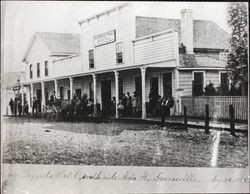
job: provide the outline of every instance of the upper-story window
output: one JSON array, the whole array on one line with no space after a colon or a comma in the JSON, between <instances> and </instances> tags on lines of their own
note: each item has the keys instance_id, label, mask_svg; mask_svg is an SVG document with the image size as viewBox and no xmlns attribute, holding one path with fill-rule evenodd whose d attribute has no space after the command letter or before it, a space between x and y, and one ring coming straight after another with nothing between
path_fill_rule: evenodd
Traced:
<instances>
[{"instance_id":1,"label":"upper-story window","mask_svg":"<svg viewBox=\"0 0 250 194\"><path fill-rule=\"evenodd\" d=\"M49 75L48 68L48 61L45 61L45 76L48 76Z\"/></svg>"},{"instance_id":2,"label":"upper-story window","mask_svg":"<svg viewBox=\"0 0 250 194\"><path fill-rule=\"evenodd\" d=\"M116 42L116 63L118 64L123 63L123 46L122 42L118 42L117 44Z\"/></svg>"},{"instance_id":3,"label":"upper-story window","mask_svg":"<svg viewBox=\"0 0 250 194\"><path fill-rule=\"evenodd\" d=\"M33 72L32 63L29 68L30 74L30 79L34 78L33 77Z\"/></svg>"},{"instance_id":4,"label":"upper-story window","mask_svg":"<svg viewBox=\"0 0 250 194\"><path fill-rule=\"evenodd\" d=\"M94 68L94 50L92 49L93 50L89 50L89 68Z\"/></svg>"},{"instance_id":5,"label":"upper-story window","mask_svg":"<svg viewBox=\"0 0 250 194\"><path fill-rule=\"evenodd\" d=\"M37 77L40 77L40 63L37 63Z\"/></svg>"}]
</instances>

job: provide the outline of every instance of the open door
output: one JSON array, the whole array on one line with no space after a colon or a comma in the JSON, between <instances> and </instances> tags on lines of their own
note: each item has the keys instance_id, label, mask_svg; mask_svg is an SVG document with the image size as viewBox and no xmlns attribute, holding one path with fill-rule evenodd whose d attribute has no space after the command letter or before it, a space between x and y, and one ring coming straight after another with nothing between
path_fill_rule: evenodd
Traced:
<instances>
[{"instance_id":1,"label":"open door","mask_svg":"<svg viewBox=\"0 0 250 194\"><path fill-rule=\"evenodd\" d=\"M105 80L101 81L101 96L102 106L102 110L104 114L108 114L110 112L111 100L111 80Z\"/></svg>"}]
</instances>

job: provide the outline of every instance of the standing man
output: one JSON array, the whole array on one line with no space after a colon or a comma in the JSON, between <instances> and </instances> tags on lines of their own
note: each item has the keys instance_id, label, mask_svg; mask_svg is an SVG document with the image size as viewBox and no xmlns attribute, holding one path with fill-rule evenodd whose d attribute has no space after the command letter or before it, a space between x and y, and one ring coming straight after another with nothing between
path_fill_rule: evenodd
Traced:
<instances>
[{"instance_id":1,"label":"standing man","mask_svg":"<svg viewBox=\"0 0 250 194\"><path fill-rule=\"evenodd\" d=\"M14 116L18 115L17 114L17 104L18 100L17 97L15 97L14 102L14 107L13 105L14 112Z\"/></svg>"},{"instance_id":2,"label":"standing man","mask_svg":"<svg viewBox=\"0 0 250 194\"><path fill-rule=\"evenodd\" d=\"M11 115L13 115L14 109L14 102L12 98L10 98L9 104L11 112Z\"/></svg>"},{"instance_id":3,"label":"standing man","mask_svg":"<svg viewBox=\"0 0 250 194\"><path fill-rule=\"evenodd\" d=\"M127 92L127 112L128 114L126 115L131 116L132 110L132 97L130 96L130 92Z\"/></svg>"},{"instance_id":4,"label":"standing man","mask_svg":"<svg viewBox=\"0 0 250 194\"><path fill-rule=\"evenodd\" d=\"M53 91L52 95L50 97L50 101L54 102L56 99L55 91Z\"/></svg>"},{"instance_id":5,"label":"standing man","mask_svg":"<svg viewBox=\"0 0 250 194\"><path fill-rule=\"evenodd\" d=\"M127 116L127 98L124 92L122 98L122 103L124 110L123 111L123 115L126 116Z\"/></svg>"},{"instance_id":6,"label":"standing man","mask_svg":"<svg viewBox=\"0 0 250 194\"><path fill-rule=\"evenodd\" d=\"M166 104L167 104L166 100L166 96L163 96L161 104L161 114L162 126L165 126L165 122L166 108Z\"/></svg>"},{"instance_id":7,"label":"standing man","mask_svg":"<svg viewBox=\"0 0 250 194\"><path fill-rule=\"evenodd\" d=\"M32 113L34 116L34 111L36 116L38 111L38 109L37 111L38 107L38 101L36 100L36 96L35 98L34 96L33 101Z\"/></svg>"},{"instance_id":8,"label":"standing man","mask_svg":"<svg viewBox=\"0 0 250 194\"><path fill-rule=\"evenodd\" d=\"M22 112L22 100L19 98L17 102L18 114L20 117L23 113Z\"/></svg>"}]
</instances>

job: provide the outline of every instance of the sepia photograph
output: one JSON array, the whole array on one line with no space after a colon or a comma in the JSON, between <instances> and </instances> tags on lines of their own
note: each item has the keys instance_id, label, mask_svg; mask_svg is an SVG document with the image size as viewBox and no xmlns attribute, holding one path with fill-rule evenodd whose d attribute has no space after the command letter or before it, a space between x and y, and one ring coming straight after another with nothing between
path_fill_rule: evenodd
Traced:
<instances>
[{"instance_id":1,"label":"sepia photograph","mask_svg":"<svg viewBox=\"0 0 250 194\"><path fill-rule=\"evenodd\" d=\"M196 178L190 174L182 174L180 180L176 177L183 169L205 170L211 174L211 183L230 184L236 192L249 192L248 134L248 40L248 2L166 2L72 1L1 1L1 141L2 193L56 193L54 189L49 192L36 191L32 186L32 181L44 178L49 181L65 178L70 179L106 180L151 183L156 191L145 187L142 193L184 192L196 190L162 190L165 181L175 181L178 189L178 182L203 182L205 188L210 179ZM230 169L232 177L222 178L214 174L216 168L226 174L226 169ZM90 173L96 168L105 170L98 171L92 175L73 173L75 167ZM135 193L135 190L105 190L96 193ZM31 192L22 183L26 173L30 180ZM52 172L56 169L74 169L69 173L63 170L64 175ZM120 169L109 176L103 175L106 169ZM172 170L168 177L157 171L161 169ZM220 190L204 190L204 192L218 191L222 193L227 186L223 186ZM88 189L84 182L86 193L94 193L94 188ZM234 173L234 169L248 173L243 175ZM130 174L125 168L134 169L135 174ZM148 176L155 168L156 176ZM58 193L70 193L62 190L58 189ZM71 193L85 193L75 190ZM158 181L163 185L157 188ZM241 186L233 186L233 184L244 184ZM30 175L34 172L43 174ZM141 171L148 168L150 172ZM124 175L119 171L124 170Z\"/></svg>"}]
</instances>

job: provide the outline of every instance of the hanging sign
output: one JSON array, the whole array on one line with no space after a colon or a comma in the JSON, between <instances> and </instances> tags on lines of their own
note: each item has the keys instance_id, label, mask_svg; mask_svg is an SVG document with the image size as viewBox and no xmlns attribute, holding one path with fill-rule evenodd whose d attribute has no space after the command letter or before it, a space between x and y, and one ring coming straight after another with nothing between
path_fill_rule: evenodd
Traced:
<instances>
[{"instance_id":1,"label":"hanging sign","mask_svg":"<svg viewBox=\"0 0 250 194\"><path fill-rule=\"evenodd\" d=\"M116 32L115 30L111 30L113 31L109 31L101 34L96 35L93 37L94 41L94 47L95 47L111 43L116 41Z\"/></svg>"},{"instance_id":2,"label":"hanging sign","mask_svg":"<svg viewBox=\"0 0 250 194\"><path fill-rule=\"evenodd\" d=\"M21 86L14 86L13 89L14 91L19 90L20 90Z\"/></svg>"}]
</instances>

